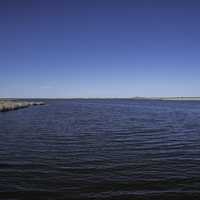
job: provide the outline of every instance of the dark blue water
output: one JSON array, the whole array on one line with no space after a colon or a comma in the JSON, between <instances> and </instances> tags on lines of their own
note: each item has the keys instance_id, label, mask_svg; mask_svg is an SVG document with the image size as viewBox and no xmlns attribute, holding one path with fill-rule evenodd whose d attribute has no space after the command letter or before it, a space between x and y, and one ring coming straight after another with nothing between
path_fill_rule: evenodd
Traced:
<instances>
[{"instance_id":1,"label":"dark blue water","mask_svg":"<svg viewBox=\"0 0 200 200\"><path fill-rule=\"evenodd\" d=\"M48 105L33 107L5 113L0 113L0 199L121 199L172 199L186 197L200 199L200 101L145 101L123 100L47 100Z\"/></svg>"}]
</instances>

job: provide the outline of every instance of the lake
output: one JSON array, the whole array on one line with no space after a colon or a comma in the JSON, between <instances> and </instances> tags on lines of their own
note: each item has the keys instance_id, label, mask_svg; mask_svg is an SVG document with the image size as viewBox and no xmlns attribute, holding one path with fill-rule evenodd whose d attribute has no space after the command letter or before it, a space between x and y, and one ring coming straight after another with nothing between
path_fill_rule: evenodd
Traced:
<instances>
[{"instance_id":1,"label":"lake","mask_svg":"<svg viewBox=\"0 0 200 200\"><path fill-rule=\"evenodd\" d=\"M191 198L200 198L200 101L172 101L117 99L73 99L69 100L44 100L47 105L23 109L4 113L0 113L0 199L53 199L136 199L173 199L182 197Z\"/></svg>"}]
</instances>

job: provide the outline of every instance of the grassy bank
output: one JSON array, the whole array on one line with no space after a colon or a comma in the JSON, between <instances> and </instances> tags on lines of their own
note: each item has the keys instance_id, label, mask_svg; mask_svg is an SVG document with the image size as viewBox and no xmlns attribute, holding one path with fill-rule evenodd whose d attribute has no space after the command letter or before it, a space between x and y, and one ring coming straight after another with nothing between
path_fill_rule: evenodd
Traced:
<instances>
[{"instance_id":1,"label":"grassy bank","mask_svg":"<svg viewBox=\"0 0 200 200\"><path fill-rule=\"evenodd\" d=\"M44 102L34 102L18 101L8 101L0 100L0 112L3 112L15 110L28 107L31 106L44 105Z\"/></svg>"}]
</instances>

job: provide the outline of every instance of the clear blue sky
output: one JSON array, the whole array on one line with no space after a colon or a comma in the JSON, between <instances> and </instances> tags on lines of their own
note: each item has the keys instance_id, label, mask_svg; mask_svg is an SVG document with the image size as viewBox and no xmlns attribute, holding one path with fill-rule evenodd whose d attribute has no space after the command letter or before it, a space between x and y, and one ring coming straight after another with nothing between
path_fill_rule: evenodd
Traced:
<instances>
[{"instance_id":1,"label":"clear blue sky","mask_svg":"<svg viewBox=\"0 0 200 200\"><path fill-rule=\"evenodd\" d=\"M200 2L192 0L188 1L166 0L140 0L136 1L120 0L50 0L6 0L0 2L0 21L1 25L0 38L0 97L122 97L145 96L200 96Z\"/></svg>"}]
</instances>

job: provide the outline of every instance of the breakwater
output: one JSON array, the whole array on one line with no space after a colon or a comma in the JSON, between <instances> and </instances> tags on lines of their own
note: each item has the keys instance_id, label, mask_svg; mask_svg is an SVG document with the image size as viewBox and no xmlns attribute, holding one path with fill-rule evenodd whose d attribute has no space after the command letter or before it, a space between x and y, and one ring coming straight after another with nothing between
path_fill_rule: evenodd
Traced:
<instances>
[{"instance_id":1,"label":"breakwater","mask_svg":"<svg viewBox=\"0 0 200 200\"><path fill-rule=\"evenodd\" d=\"M19 109L26 108L32 106L43 105L46 103L42 102L37 102L21 101L14 101L14 100L12 101L8 100L10 101L4 100L0 100L0 112L5 112Z\"/></svg>"}]
</instances>

